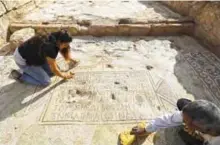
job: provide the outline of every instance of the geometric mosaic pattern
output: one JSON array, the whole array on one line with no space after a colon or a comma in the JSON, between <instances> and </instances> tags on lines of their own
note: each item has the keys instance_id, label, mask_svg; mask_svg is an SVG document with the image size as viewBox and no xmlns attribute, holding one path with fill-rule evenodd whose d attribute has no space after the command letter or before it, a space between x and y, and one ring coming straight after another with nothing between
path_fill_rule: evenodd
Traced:
<instances>
[{"instance_id":1,"label":"geometric mosaic pattern","mask_svg":"<svg viewBox=\"0 0 220 145\"><path fill-rule=\"evenodd\" d=\"M57 92L51 95L51 99L47 108L43 115L42 122L45 123L79 123L81 122L90 124L99 123L120 123L136 122L141 120L145 120L152 119L159 115L162 115L167 108L161 107L160 101L156 94L158 91L158 95L165 97L168 95L164 89L169 89L168 85L162 82L162 85L155 89L153 85L154 83L148 71L106 71L102 72L77 72L74 81L70 81L57 87L56 90L62 90L53 92Z\"/></svg>"}]
</instances>

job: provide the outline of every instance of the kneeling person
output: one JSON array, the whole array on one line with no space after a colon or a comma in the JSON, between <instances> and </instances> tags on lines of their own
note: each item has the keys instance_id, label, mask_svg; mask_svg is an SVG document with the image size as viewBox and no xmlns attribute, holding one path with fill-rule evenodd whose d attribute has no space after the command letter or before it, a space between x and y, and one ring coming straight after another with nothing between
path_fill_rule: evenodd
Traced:
<instances>
[{"instance_id":1,"label":"kneeling person","mask_svg":"<svg viewBox=\"0 0 220 145\"><path fill-rule=\"evenodd\" d=\"M73 73L69 72L61 72L58 67L56 62L56 58L59 52L60 52L67 62L77 64L78 62L70 57L70 48L69 44L72 40L71 36L65 31L63 29L62 31L54 32L47 36L35 36L31 38L22 44L15 50L14 55L14 59L16 63L19 67L21 71L21 72L14 70L11 72L11 75L14 79L34 85L46 86L50 84L51 80L50 79L51 76L56 75L65 79L69 79L73 77Z\"/></svg>"}]
</instances>

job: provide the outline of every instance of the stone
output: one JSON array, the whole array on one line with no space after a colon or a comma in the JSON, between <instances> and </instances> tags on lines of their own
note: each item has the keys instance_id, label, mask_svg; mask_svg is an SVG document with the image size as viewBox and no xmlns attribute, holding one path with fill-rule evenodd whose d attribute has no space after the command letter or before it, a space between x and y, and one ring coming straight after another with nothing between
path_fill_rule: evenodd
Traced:
<instances>
[{"instance_id":1,"label":"stone","mask_svg":"<svg viewBox=\"0 0 220 145\"><path fill-rule=\"evenodd\" d=\"M105 26L97 25L93 25L88 27L88 31L89 35L95 36L99 37L104 35L105 33L105 29L104 31Z\"/></svg>"},{"instance_id":2,"label":"stone","mask_svg":"<svg viewBox=\"0 0 220 145\"><path fill-rule=\"evenodd\" d=\"M0 17L0 35L2 38L6 38L7 30L9 23L9 19L7 15L3 15L5 16Z\"/></svg>"},{"instance_id":3,"label":"stone","mask_svg":"<svg viewBox=\"0 0 220 145\"><path fill-rule=\"evenodd\" d=\"M5 42L5 41L1 36L0 38L0 49L2 47Z\"/></svg>"},{"instance_id":4,"label":"stone","mask_svg":"<svg viewBox=\"0 0 220 145\"><path fill-rule=\"evenodd\" d=\"M26 3L25 4L20 6L21 7L17 7L19 8L15 10L9 12L8 15L10 18L11 22L25 22L24 19L25 16L33 11L35 10L33 9L37 9L36 8L33 1L30 1Z\"/></svg>"},{"instance_id":5,"label":"stone","mask_svg":"<svg viewBox=\"0 0 220 145\"><path fill-rule=\"evenodd\" d=\"M206 33L204 34L206 35L198 35L201 33L197 32L198 36L199 36L204 39L209 40L214 47L215 46L219 46L220 44L220 39L217 39L217 35L218 36L220 32L220 27L219 29L218 25L220 22L219 18L218 18L220 15L220 11L219 9L220 5L214 4L210 3L212 4L206 4L204 8L200 11L200 15L196 17L197 22L201 25L201 29L202 27ZM209 39L211 38L209 37L212 37L210 41Z\"/></svg>"},{"instance_id":6,"label":"stone","mask_svg":"<svg viewBox=\"0 0 220 145\"><path fill-rule=\"evenodd\" d=\"M156 36L165 35L176 34L180 33L182 29L181 24L172 24L172 26L164 24L152 24L151 27L150 35Z\"/></svg>"},{"instance_id":7,"label":"stone","mask_svg":"<svg viewBox=\"0 0 220 145\"><path fill-rule=\"evenodd\" d=\"M151 26L149 25L135 25L133 26L132 24L130 27L129 25L130 29L130 32L128 33L132 36L147 36L149 33L151 29Z\"/></svg>"},{"instance_id":8,"label":"stone","mask_svg":"<svg viewBox=\"0 0 220 145\"><path fill-rule=\"evenodd\" d=\"M153 66L147 65L146 64L146 69L149 70L153 69Z\"/></svg>"},{"instance_id":9,"label":"stone","mask_svg":"<svg viewBox=\"0 0 220 145\"><path fill-rule=\"evenodd\" d=\"M118 25L118 33L119 37L120 35L124 36L125 35L129 35L130 31L130 27L127 25Z\"/></svg>"},{"instance_id":10,"label":"stone","mask_svg":"<svg viewBox=\"0 0 220 145\"><path fill-rule=\"evenodd\" d=\"M112 68L114 67L110 64L107 64L107 68Z\"/></svg>"},{"instance_id":11,"label":"stone","mask_svg":"<svg viewBox=\"0 0 220 145\"><path fill-rule=\"evenodd\" d=\"M7 10L11 10L19 7L31 1L32 0L3 0L3 2L6 6Z\"/></svg>"},{"instance_id":12,"label":"stone","mask_svg":"<svg viewBox=\"0 0 220 145\"><path fill-rule=\"evenodd\" d=\"M77 26L73 26L71 27L70 27L67 29L70 34L73 35L77 35L78 33L79 28Z\"/></svg>"},{"instance_id":13,"label":"stone","mask_svg":"<svg viewBox=\"0 0 220 145\"><path fill-rule=\"evenodd\" d=\"M9 42L7 43L2 46L1 47L0 51L0 55L6 55L10 53L11 52L15 52L13 51L17 48L18 44L14 42Z\"/></svg>"},{"instance_id":14,"label":"stone","mask_svg":"<svg viewBox=\"0 0 220 145\"><path fill-rule=\"evenodd\" d=\"M34 36L35 36L35 30L31 28L25 28L14 32L10 37L9 43L10 42L12 42L17 44L18 45L19 45L23 42Z\"/></svg>"},{"instance_id":15,"label":"stone","mask_svg":"<svg viewBox=\"0 0 220 145\"><path fill-rule=\"evenodd\" d=\"M89 33L88 28L88 27L81 26L80 28L79 26L79 32L78 30L79 35L88 35L88 31Z\"/></svg>"},{"instance_id":16,"label":"stone","mask_svg":"<svg viewBox=\"0 0 220 145\"><path fill-rule=\"evenodd\" d=\"M193 31L195 36L204 42L204 44L208 44L210 46L209 49L214 52L216 53L216 55L220 56L220 52L218 49L220 45L220 39L219 35L220 33L220 29L219 25L220 21L219 16L220 18L220 4L219 2L199 1L193 1L188 2L184 1L185 2L173 1L162 1L172 9L180 13L180 14L187 15L193 17L196 24L195 27L195 31Z\"/></svg>"},{"instance_id":17,"label":"stone","mask_svg":"<svg viewBox=\"0 0 220 145\"><path fill-rule=\"evenodd\" d=\"M91 25L92 25L90 20L78 20L77 23L78 25L87 27Z\"/></svg>"},{"instance_id":18,"label":"stone","mask_svg":"<svg viewBox=\"0 0 220 145\"><path fill-rule=\"evenodd\" d=\"M196 1L193 3L191 3L191 8L189 10L189 14L187 15L191 16L195 17L195 18L200 15L200 14L204 7L207 3L206 1L200 1L196 2Z\"/></svg>"},{"instance_id":19,"label":"stone","mask_svg":"<svg viewBox=\"0 0 220 145\"><path fill-rule=\"evenodd\" d=\"M118 20L118 24L132 24L132 20L129 18L122 18Z\"/></svg>"},{"instance_id":20,"label":"stone","mask_svg":"<svg viewBox=\"0 0 220 145\"><path fill-rule=\"evenodd\" d=\"M104 35L105 34L107 36L113 36L117 34L117 26L115 25L111 25L109 26L105 26L104 30L105 29Z\"/></svg>"},{"instance_id":21,"label":"stone","mask_svg":"<svg viewBox=\"0 0 220 145\"><path fill-rule=\"evenodd\" d=\"M176 11L182 13L180 14L188 15L190 10L191 4L191 2L181 1L183 2L168 1L163 1L163 3L164 3L171 7L172 9L173 7Z\"/></svg>"},{"instance_id":22,"label":"stone","mask_svg":"<svg viewBox=\"0 0 220 145\"><path fill-rule=\"evenodd\" d=\"M4 14L6 11L5 7L4 7L3 3L0 2L0 16Z\"/></svg>"},{"instance_id":23,"label":"stone","mask_svg":"<svg viewBox=\"0 0 220 145\"><path fill-rule=\"evenodd\" d=\"M45 0L47 1L43 0L32 0L34 1L36 6L41 7L42 5L51 3L56 0Z\"/></svg>"}]
</instances>

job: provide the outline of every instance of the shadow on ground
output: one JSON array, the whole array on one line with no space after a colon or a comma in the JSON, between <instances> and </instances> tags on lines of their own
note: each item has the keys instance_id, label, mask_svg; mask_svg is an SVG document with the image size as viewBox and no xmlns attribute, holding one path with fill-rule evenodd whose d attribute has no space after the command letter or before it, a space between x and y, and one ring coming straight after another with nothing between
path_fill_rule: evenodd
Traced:
<instances>
[{"instance_id":1,"label":"shadow on ground","mask_svg":"<svg viewBox=\"0 0 220 145\"><path fill-rule=\"evenodd\" d=\"M157 132L154 137L153 140L154 145L178 145L176 144L181 145L185 145L181 138L179 137L178 132L180 129L180 127L175 127L177 128L171 128L162 130Z\"/></svg>"},{"instance_id":2,"label":"shadow on ground","mask_svg":"<svg viewBox=\"0 0 220 145\"><path fill-rule=\"evenodd\" d=\"M0 88L0 93L3 94L0 99L6 102L2 109L1 107L0 116L0 121L5 119L8 117L12 116L17 112L30 105L37 101L39 99L43 97L47 94L52 90L66 81L62 80L46 88L42 88L33 86L28 86L30 88L24 87L28 85L26 85L18 82L14 82ZM21 102L23 102L25 98L29 97L35 94L35 93L38 95L31 97L31 99L24 103ZM23 91L17 93L12 93L15 88L18 88L22 90ZM6 94L8 95L4 95L5 90L6 92L10 92ZM1 98L4 97L6 98ZM11 91L11 95L10 93ZM39 91L39 95L38 93Z\"/></svg>"},{"instance_id":3,"label":"shadow on ground","mask_svg":"<svg viewBox=\"0 0 220 145\"><path fill-rule=\"evenodd\" d=\"M220 104L220 88L219 90L220 82L220 72L219 65L220 67L220 62L219 58L207 50L199 50L192 52L184 52L179 51L179 49L183 50L185 48L179 48L179 46L174 46L174 47L178 52L177 56L176 57L176 63L174 67L174 74L176 77L178 81L187 92L189 94L193 95L194 99L196 100L200 99L204 99L212 102L219 106Z\"/></svg>"},{"instance_id":4,"label":"shadow on ground","mask_svg":"<svg viewBox=\"0 0 220 145\"><path fill-rule=\"evenodd\" d=\"M185 145L181 138L179 137L178 132L180 131L181 127L177 127L173 128L170 128L159 131L155 133L150 134L149 136L143 137L137 137L137 138L133 144L132 145L163 145ZM122 145L120 144L120 140L118 137L118 141L117 145Z\"/></svg>"}]
</instances>

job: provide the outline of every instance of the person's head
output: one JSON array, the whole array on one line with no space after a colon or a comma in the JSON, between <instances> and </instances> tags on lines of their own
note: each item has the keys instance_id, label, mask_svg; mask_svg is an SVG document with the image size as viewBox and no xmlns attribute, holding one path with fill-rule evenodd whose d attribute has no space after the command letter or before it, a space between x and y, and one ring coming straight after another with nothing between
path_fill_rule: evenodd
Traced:
<instances>
[{"instance_id":1,"label":"person's head","mask_svg":"<svg viewBox=\"0 0 220 145\"><path fill-rule=\"evenodd\" d=\"M192 130L197 130L205 134L208 134L214 136L219 136L220 134L220 109L214 104L208 101L204 100L197 100L187 104L183 109L182 111L183 113L183 120L186 125Z\"/></svg>"},{"instance_id":2,"label":"person's head","mask_svg":"<svg viewBox=\"0 0 220 145\"><path fill-rule=\"evenodd\" d=\"M176 103L178 110L182 111L183 108L188 104L192 102L191 100L184 98L180 98L182 99L178 99L177 104Z\"/></svg>"},{"instance_id":3,"label":"person's head","mask_svg":"<svg viewBox=\"0 0 220 145\"><path fill-rule=\"evenodd\" d=\"M69 43L72 42L72 37L68 34L66 30L62 30L58 31L50 34L55 37L57 47L61 50L65 49L63 48L68 48L69 47Z\"/></svg>"}]
</instances>

